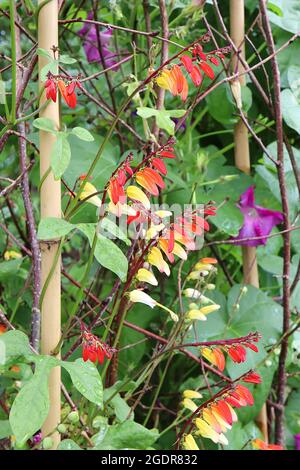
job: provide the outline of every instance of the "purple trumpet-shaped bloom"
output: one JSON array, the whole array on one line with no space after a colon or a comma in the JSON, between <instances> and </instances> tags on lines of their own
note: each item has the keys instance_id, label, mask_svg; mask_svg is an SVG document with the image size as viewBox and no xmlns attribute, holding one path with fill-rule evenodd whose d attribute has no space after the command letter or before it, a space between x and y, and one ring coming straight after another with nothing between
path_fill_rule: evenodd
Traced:
<instances>
[{"instance_id":1,"label":"purple trumpet-shaped bloom","mask_svg":"<svg viewBox=\"0 0 300 470\"><path fill-rule=\"evenodd\" d=\"M273 227L283 222L283 214L280 212L261 207L255 204L254 190L254 186L250 186L241 196L238 206L244 217L244 222L237 237L233 239L236 245L243 245L252 246L265 245ZM252 238L255 237L264 237L258 240L238 241L238 240L246 238Z\"/></svg>"},{"instance_id":2,"label":"purple trumpet-shaped bloom","mask_svg":"<svg viewBox=\"0 0 300 470\"><path fill-rule=\"evenodd\" d=\"M97 33L97 26L89 23L85 23L82 29L80 29L79 34L84 40L83 45L88 62L97 62L102 63L100 53L98 48ZM103 31L99 31L99 36L104 63L105 68L108 68L112 66L118 62L114 58L116 57L115 53L110 50L109 46L111 39L112 33L112 29L107 29ZM89 13L87 19L92 21L93 17L93 13ZM118 65L111 70L118 70Z\"/></svg>"}]
</instances>

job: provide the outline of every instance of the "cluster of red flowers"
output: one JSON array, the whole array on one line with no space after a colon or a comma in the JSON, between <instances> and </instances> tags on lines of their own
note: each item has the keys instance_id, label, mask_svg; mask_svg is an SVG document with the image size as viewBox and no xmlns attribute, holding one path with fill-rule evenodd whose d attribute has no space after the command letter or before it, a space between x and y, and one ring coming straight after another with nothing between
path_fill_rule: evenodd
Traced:
<instances>
[{"instance_id":1,"label":"cluster of red flowers","mask_svg":"<svg viewBox=\"0 0 300 470\"><path fill-rule=\"evenodd\" d=\"M204 407L200 410L195 419L194 423L197 429L196 435L200 435L207 438L211 439L213 442L227 445L228 441L224 435L228 429L231 429L233 423L238 419L233 407L237 408L254 405L254 400L252 395L248 388L241 384L234 384L231 389L227 389ZM257 378L252 377L254 373L251 371L240 380L246 382L252 382L257 383Z\"/></svg>"},{"instance_id":2,"label":"cluster of red flowers","mask_svg":"<svg viewBox=\"0 0 300 470\"><path fill-rule=\"evenodd\" d=\"M203 74L212 80L214 79L215 75L214 71L210 64L210 63L216 66L220 66L220 59L223 60L225 56L231 49L230 47L226 47L206 53L204 53L202 45L196 43L189 51L191 55L184 54L179 57L181 63L196 87L200 86L203 80ZM156 80L157 85L162 88L169 90L174 96L180 95L181 99L185 101L188 94L188 82L181 69L180 65L174 64L169 68L167 67L162 70Z\"/></svg>"},{"instance_id":3,"label":"cluster of red flowers","mask_svg":"<svg viewBox=\"0 0 300 470\"><path fill-rule=\"evenodd\" d=\"M78 79L73 79L68 77L64 77L60 75L55 76L49 72L48 75L46 83L45 81L46 97L47 99L51 99L54 102L56 102L57 97L57 93L58 89L66 104L71 108L75 108L77 101L77 97L75 92L76 88L82 88L80 83Z\"/></svg>"},{"instance_id":4,"label":"cluster of red flowers","mask_svg":"<svg viewBox=\"0 0 300 470\"><path fill-rule=\"evenodd\" d=\"M99 364L103 364L104 358L111 359L112 355L115 351L115 350L105 343L101 341L87 329L83 323L81 323L82 345L82 357L85 362L89 360L96 363L98 359Z\"/></svg>"},{"instance_id":5,"label":"cluster of red flowers","mask_svg":"<svg viewBox=\"0 0 300 470\"><path fill-rule=\"evenodd\" d=\"M227 344L209 347L202 347L200 350L202 355L213 364L220 370L223 371L225 367L225 357L223 351L229 355L233 362L238 363L245 362L247 353L246 348L250 349L255 352L258 352L258 348L254 343L258 342L261 337L257 332L255 333L251 333L246 337L242 339L238 339L236 343L233 343L229 345Z\"/></svg>"},{"instance_id":6,"label":"cluster of red flowers","mask_svg":"<svg viewBox=\"0 0 300 470\"><path fill-rule=\"evenodd\" d=\"M132 156L130 154L126 159L124 163L119 167L117 171L110 180L108 188L109 194L112 201L115 205L119 203L123 204L125 202L126 198L124 187L127 181L127 173L130 177L133 175L133 171L130 165L130 161L132 160Z\"/></svg>"}]
</instances>

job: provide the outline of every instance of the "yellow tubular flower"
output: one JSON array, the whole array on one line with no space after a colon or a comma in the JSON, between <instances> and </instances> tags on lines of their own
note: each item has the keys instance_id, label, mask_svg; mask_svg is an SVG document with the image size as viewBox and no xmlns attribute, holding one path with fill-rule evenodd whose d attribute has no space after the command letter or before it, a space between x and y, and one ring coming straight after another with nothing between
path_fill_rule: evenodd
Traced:
<instances>
[{"instance_id":1,"label":"yellow tubular flower","mask_svg":"<svg viewBox=\"0 0 300 470\"><path fill-rule=\"evenodd\" d=\"M211 313L220 309L220 305L216 304L212 304L214 305L208 305L204 307L201 308L200 311L202 314L207 315L210 313Z\"/></svg>"},{"instance_id":2,"label":"yellow tubular flower","mask_svg":"<svg viewBox=\"0 0 300 470\"><path fill-rule=\"evenodd\" d=\"M210 264L206 264L199 262L195 265L195 269L200 271L203 270L209 271L213 266Z\"/></svg>"},{"instance_id":3,"label":"yellow tubular flower","mask_svg":"<svg viewBox=\"0 0 300 470\"><path fill-rule=\"evenodd\" d=\"M201 310L193 309L189 311L188 311L186 315L189 320L196 320L205 321L207 320L206 316L202 313L201 314Z\"/></svg>"},{"instance_id":4,"label":"yellow tubular flower","mask_svg":"<svg viewBox=\"0 0 300 470\"><path fill-rule=\"evenodd\" d=\"M177 243L175 241L174 245L174 249L173 247L172 253L179 257L180 259L185 260L187 259L187 254L183 248Z\"/></svg>"},{"instance_id":5,"label":"yellow tubular flower","mask_svg":"<svg viewBox=\"0 0 300 470\"><path fill-rule=\"evenodd\" d=\"M136 211L131 207L125 204L120 204L120 202L119 201L116 205L112 202L109 202L108 207L109 212L119 217L119 216L123 214L131 216L135 216L136 215Z\"/></svg>"},{"instance_id":6,"label":"yellow tubular flower","mask_svg":"<svg viewBox=\"0 0 300 470\"><path fill-rule=\"evenodd\" d=\"M202 398L202 394L197 391L187 389L183 392L183 396L184 398L195 399Z\"/></svg>"},{"instance_id":7,"label":"yellow tubular flower","mask_svg":"<svg viewBox=\"0 0 300 470\"><path fill-rule=\"evenodd\" d=\"M22 255L19 253L13 250L8 250L4 252L4 260L8 261L9 260L14 259L18 259L22 258Z\"/></svg>"},{"instance_id":8,"label":"yellow tubular flower","mask_svg":"<svg viewBox=\"0 0 300 470\"><path fill-rule=\"evenodd\" d=\"M219 434L211 428L211 426L202 419L200 418L196 418L195 423L198 430L198 433L202 436L211 439L214 443L218 443L219 441Z\"/></svg>"},{"instance_id":9,"label":"yellow tubular flower","mask_svg":"<svg viewBox=\"0 0 300 470\"><path fill-rule=\"evenodd\" d=\"M93 194L97 193L97 190L94 185L87 181L82 181L81 185L79 186L83 186L83 189L79 197L80 202L81 201L86 199L86 201L84 201L99 207L101 207L101 200L97 195L91 196Z\"/></svg>"},{"instance_id":10,"label":"yellow tubular flower","mask_svg":"<svg viewBox=\"0 0 300 470\"><path fill-rule=\"evenodd\" d=\"M155 211L155 213L158 217L163 218L172 216L172 212L167 210L157 210L159 211Z\"/></svg>"},{"instance_id":11,"label":"yellow tubular flower","mask_svg":"<svg viewBox=\"0 0 300 470\"><path fill-rule=\"evenodd\" d=\"M158 282L153 273L148 270L144 268L140 268L137 273L136 278L141 282L145 282L155 286L159 285L158 284Z\"/></svg>"},{"instance_id":12,"label":"yellow tubular flower","mask_svg":"<svg viewBox=\"0 0 300 470\"><path fill-rule=\"evenodd\" d=\"M164 272L168 277L170 274L170 269L168 265L163 258L161 251L156 247L153 247L150 252L148 256L148 262L152 265L156 267L160 272Z\"/></svg>"},{"instance_id":13,"label":"yellow tubular flower","mask_svg":"<svg viewBox=\"0 0 300 470\"><path fill-rule=\"evenodd\" d=\"M203 276L201 276L201 272L199 271L193 271L188 275L187 279L190 280L196 280L201 279L199 278Z\"/></svg>"},{"instance_id":14,"label":"yellow tubular flower","mask_svg":"<svg viewBox=\"0 0 300 470\"><path fill-rule=\"evenodd\" d=\"M144 206L145 208L149 210L150 208L150 202L148 198L144 192L139 188L136 186L131 185L127 187L126 192L127 196L131 199L141 202Z\"/></svg>"},{"instance_id":15,"label":"yellow tubular flower","mask_svg":"<svg viewBox=\"0 0 300 470\"><path fill-rule=\"evenodd\" d=\"M194 438L191 434L189 434L184 437L183 446L185 450L192 450L190 451L196 450L200 450L196 443L196 442Z\"/></svg>"},{"instance_id":16,"label":"yellow tubular flower","mask_svg":"<svg viewBox=\"0 0 300 470\"><path fill-rule=\"evenodd\" d=\"M206 348L201 348L201 353L203 357L213 364L216 365L216 359L213 351L209 348L205 347Z\"/></svg>"},{"instance_id":17,"label":"yellow tubular flower","mask_svg":"<svg viewBox=\"0 0 300 470\"><path fill-rule=\"evenodd\" d=\"M146 235L146 239L149 240L155 238L159 232L163 230L165 227L165 225L164 224L160 224L158 225L151 225L151 227L147 230Z\"/></svg>"},{"instance_id":18,"label":"yellow tubular flower","mask_svg":"<svg viewBox=\"0 0 300 470\"><path fill-rule=\"evenodd\" d=\"M183 407L193 412L195 412L196 411L198 407L191 399L187 398L185 398L182 402Z\"/></svg>"}]
</instances>

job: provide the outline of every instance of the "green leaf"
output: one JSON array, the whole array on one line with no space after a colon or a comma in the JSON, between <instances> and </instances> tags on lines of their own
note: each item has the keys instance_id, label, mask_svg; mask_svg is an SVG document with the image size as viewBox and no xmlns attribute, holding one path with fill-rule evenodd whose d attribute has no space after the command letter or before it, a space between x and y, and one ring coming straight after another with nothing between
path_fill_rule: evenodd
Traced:
<instances>
[{"instance_id":1,"label":"green leaf","mask_svg":"<svg viewBox=\"0 0 300 470\"><path fill-rule=\"evenodd\" d=\"M208 95L206 99L210 115L218 122L226 126L231 125L231 126L237 122L237 117L233 115L236 110L235 104L233 103L231 94L228 86L227 85L220 87L216 88L213 92Z\"/></svg>"},{"instance_id":2,"label":"green leaf","mask_svg":"<svg viewBox=\"0 0 300 470\"><path fill-rule=\"evenodd\" d=\"M55 142L52 148L51 155L51 166L55 179L58 180L64 173L68 167L71 159L71 149L67 137L66 133L59 133Z\"/></svg>"},{"instance_id":3,"label":"green leaf","mask_svg":"<svg viewBox=\"0 0 300 470\"><path fill-rule=\"evenodd\" d=\"M69 65L76 63L77 61L76 59L72 58L68 55L60 55L59 58L59 62L64 64Z\"/></svg>"},{"instance_id":4,"label":"green leaf","mask_svg":"<svg viewBox=\"0 0 300 470\"><path fill-rule=\"evenodd\" d=\"M79 450L83 450L71 439L65 439L61 441L57 449L58 450L66 450L64 451L71 450L77 451Z\"/></svg>"},{"instance_id":5,"label":"green leaf","mask_svg":"<svg viewBox=\"0 0 300 470\"><path fill-rule=\"evenodd\" d=\"M21 356L27 357L32 355L33 353L30 347L28 338L26 334L20 331L16 330L12 330L5 333L0 336L0 364L2 365L9 361L10 359Z\"/></svg>"},{"instance_id":6,"label":"green leaf","mask_svg":"<svg viewBox=\"0 0 300 470\"><path fill-rule=\"evenodd\" d=\"M3 281L7 279L12 276L16 276L17 275L24 260L23 258L19 258L17 259L13 259L1 262L0 263L0 280Z\"/></svg>"},{"instance_id":7,"label":"green leaf","mask_svg":"<svg viewBox=\"0 0 300 470\"><path fill-rule=\"evenodd\" d=\"M105 236L105 231L109 232L112 235L121 240L128 246L132 245L131 244L130 240L129 240L124 232L119 228L117 224L116 224L111 220L109 218L105 217L102 221L100 230L101 234Z\"/></svg>"},{"instance_id":8,"label":"green leaf","mask_svg":"<svg viewBox=\"0 0 300 470\"><path fill-rule=\"evenodd\" d=\"M34 127L44 131L52 133L56 133L55 124L55 123L52 119L48 118L38 118L33 121L33 125Z\"/></svg>"},{"instance_id":9,"label":"green leaf","mask_svg":"<svg viewBox=\"0 0 300 470\"><path fill-rule=\"evenodd\" d=\"M170 117L178 118L182 117L186 111L184 110L158 110L146 107L137 107L137 114L141 117L145 119L155 116L157 126L162 129L165 129L170 135L174 135L175 124Z\"/></svg>"},{"instance_id":10,"label":"green leaf","mask_svg":"<svg viewBox=\"0 0 300 470\"><path fill-rule=\"evenodd\" d=\"M66 235L76 227L63 219L52 217L41 219L40 223L39 223L37 236L39 240L48 240L57 239L62 237Z\"/></svg>"},{"instance_id":11,"label":"green leaf","mask_svg":"<svg viewBox=\"0 0 300 470\"><path fill-rule=\"evenodd\" d=\"M157 430L149 430L143 426L133 421L125 421L126 422L117 425L109 426L103 440L94 447L95 450L111 450L132 449L130 450L139 449L148 449L157 439L159 435Z\"/></svg>"},{"instance_id":12,"label":"green leaf","mask_svg":"<svg viewBox=\"0 0 300 470\"><path fill-rule=\"evenodd\" d=\"M156 115L156 123L159 128L162 129L166 130L170 135L174 135L175 125L175 123L165 112L161 111Z\"/></svg>"},{"instance_id":13,"label":"green leaf","mask_svg":"<svg viewBox=\"0 0 300 470\"><path fill-rule=\"evenodd\" d=\"M118 246L113 242L110 239L106 238L100 234L97 234L98 238L94 255L98 262L104 267L110 270L119 276L122 281L125 282L127 276L128 264L127 258L125 256ZM80 231L86 235L88 239L91 247L92 245L95 233L95 224L78 224L77 226Z\"/></svg>"},{"instance_id":14,"label":"green leaf","mask_svg":"<svg viewBox=\"0 0 300 470\"><path fill-rule=\"evenodd\" d=\"M282 108L283 117L287 125L293 129L300 135L300 104L295 96L290 89L286 89L281 92Z\"/></svg>"},{"instance_id":15,"label":"green leaf","mask_svg":"<svg viewBox=\"0 0 300 470\"><path fill-rule=\"evenodd\" d=\"M95 140L93 136L89 131L84 128L80 127L74 127L71 132L75 135L81 140L90 142Z\"/></svg>"},{"instance_id":16,"label":"green leaf","mask_svg":"<svg viewBox=\"0 0 300 470\"><path fill-rule=\"evenodd\" d=\"M71 147L72 161L72 165L69 165L64 177L71 188L75 183L79 175L87 173L103 140L103 138L97 134L93 135L95 141L91 142L87 146L85 141L79 140L76 136L71 133L69 136L69 142ZM95 168L93 174L93 184L97 187L102 187L106 184L115 168L120 156L116 154L116 150L110 142L105 147L104 151ZM87 211L85 207L83 211Z\"/></svg>"},{"instance_id":17,"label":"green leaf","mask_svg":"<svg viewBox=\"0 0 300 470\"><path fill-rule=\"evenodd\" d=\"M280 17L284 16L283 15L283 13L281 9L278 5L276 5L273 3L268 1L267 5L267 9L272 12L276 15Z\"/></svg>"},{"instance_id":18,"label":"green leaf","mask_svg":"<svg viewBox=\"0 0 300 470\"><path fill-rule=\"evenodd\" d=\"M48 414L50 405L49 400L48 380L50 371L58 362L55 358L48 356L38 356L36 360L36 366L34 375L21 389L14 401L11 410L9 419L12 430L17 442L22 445L41 428Z\"/></svg>"},{"instance_id":19,"label":"green leaf","mask_svg":"<svg viewBox=\"0 0 300 470\"><path fill-rule=\"evenodd\" d=\"M0 439L3 439L11 435L12 433L11 427L9 421L10 420L1 420L0 423Z\"/></svg>"},{"instance_id":20,"label":"green leaf","mask_svg":"<svg viewBox=\"0 0 300 470\"><path fill-rule=\"evenodd\" d=\"M102 408L103 406L103 388L101 378L99 373L96 367L93 363L89 361L85 362L81 358L73 362L67 362L61 361L61 365L67 370L76 389L86 398L93 403L94 403Z\"/></svg>"},{"instance_id":21,"label":"green leaf","mask_svg":"<svg viewBox=\"0 0 300 470\"><path fill-rule=\"evenodd\" d=\"M270 3L268 3L268 14L271 22L275 24L283 29L292 33L299 33L300 13L300 5L299 0L272 0L271 4L272 6L270 9ZM278 14L280 12L283 14Z\"/></svg>"},{"instance_id":22,"label":"green leaf","mask_svg":"<svg viewBox=\"0 0 300 470\"><path fill-rule=\"evenodd\" d=\"M53 60L53 55L52 57L51 53L46 50L42 48L37 48L37 55L47 58L50 60Z\"/></svg>"},{"instance_id":23,"label":"green leaf","mask_svg":"<svg viewBox=\"0 0 300 470\"><path fill-rule=\"evenodd\" d=\"M119 393L114 393L120 388L118 381L117 386L113 386L109 388L104 391L104 402L109 400L108 404L105 404L105 409L112 406L114 414L116 417L117 421L122 422L126 420L129 414L130 414L130 418L128 419L133 420L134 418L134 413L130 413L131 408L129 406L125 400L121 397ZM110 399L111 395L113 397Z\"/></svg>"},{"instance_id":24,"label":"green leaf","mask_svg":"<svg viewBox=\"0 0 300 470\"><path fill-rule=\"evenodd\" d=\"M58 70L58 61L53 59L41 69L41 81L44 82L48 79L47 78L48 72L49 72L54 75L56 75Z\"/></svg>"},{"instance_id":25,"label":"green leaf","mask_svg":"<svg viewBox=\"0 0 300 470\"><path fill-rule=\"evenodd\" d=\"M145 107L138 107L137 110L137 114L141 117L145 119L147 119L153 116L156 116L157 112L157 110L151 108Z\"/></svg>"},{"instance_id":26,"label":"green leaf","mask_svg":"<svg viewBox=\"0 0 300 470\"><path fill-rule=\"evenodd\" d=\"M290 395L285 409L286 423L289 429L293 434L297 434L300 433L300 411L299 407L300 397L300 390L298 389L299 390L294 390Z\"/></svg>"}]
</instances>

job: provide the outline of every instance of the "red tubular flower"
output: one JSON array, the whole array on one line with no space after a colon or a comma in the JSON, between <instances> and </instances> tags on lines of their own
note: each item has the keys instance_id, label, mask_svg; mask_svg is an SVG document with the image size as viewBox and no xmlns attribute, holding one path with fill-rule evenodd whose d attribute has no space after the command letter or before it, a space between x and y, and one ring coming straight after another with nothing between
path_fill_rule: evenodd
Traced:
<instances>
[{"instance_id":1,"label":"red tubular flower","mask_svg":"<svg viewBox=\"0 0 300 470\"><path fill-rule=\"evenodd\" d=\"M258 384L262 382L261 378L259 374L255 372L250 372L248 375L243 378L243 382L247 383L251 383Z\"/></svg>"},{"instance_id":2,"label":"red tubular flower","mask_svg":"<svg viewBox=\"0 0 300 470\"><path fill-rule=\"evenodd\" d=\"M144 171L142 170L136 173L136 179L137 183L145 189L151 194L154 196L158 196L159 195L159 191L157 185L152 181L154 180L144 175Z\"/></svg>"},{"instance_id":3,"label":"red tubular flower","mask_svg":"<svg viewBox=\"0 0 300 470\"><path fill-rule=\"evenodd\" d=\"M125 199L125 192L123 187L119 182L117 178L112 178L114 179L110 180L109 187L109 192L111 199L114 204L116 204L119 202L123 203Z\"/></svg>"},{"instance_id":4,"label":"red tubular flower","mask_svg":"<svg viewBox=\"0 0 300 470\"><path fill-rule=\"evenodd\" d=\"M200 61L198 65L204 73L206 75L211 79L214 79L214 72L210 65L203 61Z\"/></svg>"},{"instance_id":5,"label":"red tubular flower","mask_svg":"<svg viewBox=\"0 0 300 470\"><path fill-rule=\"evenodd\" d=\"M231 358L234 362L239 363L244 362L246 359L246 351L242 346L237 344L238 345L234 345L229 348L228 349L228 353Z\"/></svg>"},{"instance_id":6,"label":"red tubular flower","mask_svg":"<svg viewBox=\"0 0 300 470\"><path fill-rule=\"evenodd\" d=\"M186 70L189 74L192 72L193 68L193 63L191 58L188 55L184 55L180 57L180 59Z\"/></svg>"},{"instance_id":7,"label":"red tubular flower","mask_svg":"<svg viewBox=\"0 0 300 470\"><path fill-rule=\"evenodd\" d=\"M251 343L247 343L249 342L245 343L244 342L244 346L254 351L254 352L258 352L258 350L257 346Z\"/></svg>"},{"instance_id":8,"label":"red tubular flower","mask_svg":"<svg viewBox=\"0 0 300 470\"><path fill-rule=\"evenodd\" d=\"M175 154L173 153L173 149L167 149L165 150L160 152L159 155L161 157L173 159L176 158Z\"/></svg>"},{"instance_id":9,"label":"red tubular flower","mask_svg":"<svg viewBox=\"0 0 300 470\"><path fill-rule=\"evenodd\" d=\"M82 339L82 356L84 361L89 360L96 363L98 359L99 364L103 364L105 356L109 360L112 356L112 355L115 350L106 344L99 340L96 336L89 332L85 326L81 323Z\"/></svg>"},{"instance_id":10,"label":"red tubular flower","mask_svg":"<svg viewBox=\"0 0 300 470\"><path fill-rule=\"evenodd\" d=\"M216 66L220 65L219 64L219 63L218 59L212 56L210 58L209 56L209 61L215 65Z\"/></svg>"},{"instance_id":11,"label":"red tubular flower","mask_svg":"<svg viewBox=\"0 0 300 470\"><path fill-rule=\"evenodd\" d=\"M158 171L164 175L168 174L167 173L167 169L165 164L162 159L156 158L152 158L151 163Z\"/></svg>"},{"instance_id":12,"label":"red tubular flower","mask_svg":"<svg viewBox=\"0 0 300 470\"><path fill-rule=\"evenodd\" d=\"M248 388L243 385L239 384L238 386L237 384L235 391L241 398L242 399L244 399L249 406L252 406L254 403L254 399L251 393Z\"/></svg>"},{"instance_id":13,"label":"red tubular flower","mask_svg":"<svg viewBox=\"0 0 300 470\"><path fill-rule=\"evenodd\" d=\"M195 86L200 86L200 85L202 82L203 78L201 73L198 68L194 65L193 64L193 68L190 74L190 76Z\"/></svg>"},{"instance_id":14,"label":"red tubular flower","mask_svg":"<svg viewBox=\"0 0 300 470\"><path fill-rule=\"evenodd\" d=\"M52 79L48 79L45 84L46 93L46 97L47 99L51 99L54 102L56 102L57 96L57 87L55 81Z\"/></svg>"}]
</instances>

